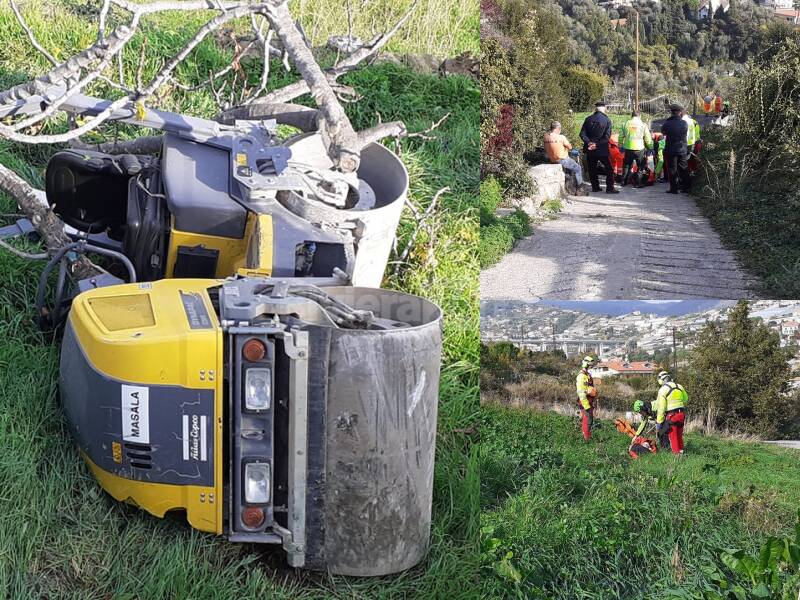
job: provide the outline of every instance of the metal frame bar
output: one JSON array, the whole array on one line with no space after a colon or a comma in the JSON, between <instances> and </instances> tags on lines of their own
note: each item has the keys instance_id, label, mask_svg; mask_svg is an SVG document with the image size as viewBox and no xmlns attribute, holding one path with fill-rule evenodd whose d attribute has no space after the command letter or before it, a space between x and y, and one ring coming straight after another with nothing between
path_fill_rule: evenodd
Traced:
<instances>
[{"instance_id":1,"label":"metal frame bar","mask_svg":"<svg viewBox=\"0 0 800 600\"><path fill-rule=\"evenodd\" d=\"M291 360L290 371L290 395L288 473L288 535L279 531L283 536L283 546L287 553L288 563L294 567L303 567L305 563L306 533L307 443L308 411L308 332L301 331L283 334L285 351Z\"/></svg>"}]
</instances>

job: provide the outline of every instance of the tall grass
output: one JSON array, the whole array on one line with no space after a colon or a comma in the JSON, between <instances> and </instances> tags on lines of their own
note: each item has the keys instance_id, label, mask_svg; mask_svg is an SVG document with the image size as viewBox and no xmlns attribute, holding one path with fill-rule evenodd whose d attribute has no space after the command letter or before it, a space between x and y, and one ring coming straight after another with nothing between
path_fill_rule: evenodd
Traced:
<instances>
[{"instance_id":1,"label":"tall grass","mask_svg":"<svg viewBox=\"0 0 800 600\"><path fill-rule=\"evenodd\" d=\"M418 0L418 6L406 26L390 43L388 50L395 52L427 53L442 57L453 56L467 50L477 54L479 50L479 3L475 0ZM314 44L322 44L332 35L342 35L348 33L348 4L351 9L353 32L367 40L391 23L396 22L412 4L413 0L396 0L392 2L378 2L367 0L291 0L290 5L294 14L300 18L306 32Z\"/></svg>"},{"instance_id":2,"label":"tall grass","mask_svg":"<svg viewBox=\"0 0 800 600\"><path fill-rule=\"evenodd\" d=\"M533 410L483 406L481 422L481 528L482 590L485 598L568 599L582 598L639 600L724 598L733 584L751 588L749 577L731 571L723 564L722 553L737 548L754 555L770 535L793 535L800 492L797 452L689 433L683 460L665 452L632 461L626 454L628 438L607 425L594 432L592 442L585 444L570 418ZM726 579L725 590L718 585L720 574ZM798 589L786 587L787 598Z\"/></svg>"},{"instance_id":3,"label":"tall grass","mask_svg":"<svg viewBox=\"0 0 800 600\"><path fill-rule=\"evenodd\" d=\"M70 438L57 400L58 341L42 337L32 324L35 286L41 266L0 253L0 480L0 598L264 598L310 600L329 598L438 598L475 597L477 588L478 456L469 431L478 418L478 268L474 248L478 233L478 87L469 78L421 76L401 67L382 65L349 75L345 81L364 96L364 101L345 107L359 129L377 123L377 112L386 120L404 119L412 131L422 129L451 112L432 140L413 139L402 142L402 157L411 174L410 200L424 208L439 188L450 186L433 218L434 239L419 235L407 266L386 278L385 286L423 295L442 305L445 314L444 349L434 483L434 508L431 547L427 560L407 573L378 579L355 579L287 570L281 550L236 544L194 531L183 520L160 520L108 498L89 473ZM80 14L81 2L26 6L26 15L41 41L58 56L65 56L94 38L93 24ZM146 36L151 57L144 66L146 78L193 33L194 15L149 19L124 56L126 77L134 78L140 45ZM8 8L0 8L0 84L43 71L47 66L31 52ZM0 142L0 162L41 187L43 170L52 148L29 147ZM198 82L231 61L231 52L204 42L178 74L183 82ZM216 111L209 90L188 93L172 90L160 106L210 118ZM410 214L403 214L398 243L402 249L414 227ZM294 80L296 73L284 73L275 65L273 87ZM142 132L111 124L105 134L129 136ZM246 66L251 82L258 82L260 64ZM330 3L316 2L317 19L324 19ZM0 213L15 211L8 198L0 197ZM444 5L431 2L427 8L445 18ZM92 93L112 93L99 86Z\"/></svg>"}]
</instances>

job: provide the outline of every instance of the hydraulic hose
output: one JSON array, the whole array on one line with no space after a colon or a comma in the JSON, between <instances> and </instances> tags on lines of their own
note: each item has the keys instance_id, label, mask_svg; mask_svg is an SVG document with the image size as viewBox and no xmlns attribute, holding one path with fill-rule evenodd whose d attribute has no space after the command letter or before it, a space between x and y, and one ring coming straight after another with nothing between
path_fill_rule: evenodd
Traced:
<instances>
[{"instance_id":1,"label":"hydraulic hose","mask_svg":"<svg viewBox=\"0 0 800 600\"><path fill-rule=\"evenodd\" d=\"M128 257L121 253L116 251L92 245L80 240L64 246L55 250L52 256L44 268L40 276L37 288L36 301L36 316L37 326L43 331L59 325L62 319L62 307L65 302L64 293L66 286L66 277L67 271L64 259L66 254L71 251L83 254L89 252L109 257L120 261L125 267L128 273L129 284L137 281L136 272L133 264ZM44 312L46 297L48 277L56 264L59 264L59 272L55 290L53 310L50 317L45 317Z\"/></svg>"}]
</instances>

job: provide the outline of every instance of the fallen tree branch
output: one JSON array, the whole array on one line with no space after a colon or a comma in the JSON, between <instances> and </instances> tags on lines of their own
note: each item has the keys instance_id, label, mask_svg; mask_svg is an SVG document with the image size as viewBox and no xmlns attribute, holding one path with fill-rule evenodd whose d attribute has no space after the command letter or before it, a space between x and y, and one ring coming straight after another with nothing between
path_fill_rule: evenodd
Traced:
<instances>
[{"instance_id":1,"label":"fallen tree branch","mask_svg":"<svg viewBox=\"0 0 800 600\"><path fill-rule=\"evenodd\" d=\"M397 121L378 124L373 127L359 132L358 137L359 145L361 149L372 143L377 142L389 137L397 138L406 137L408 134L405 124L401 121Z\"/></svg>"},{"instance_id":2,"label":"fallen tree branch","mask_svg":"<svg viewBox=\"0 0 800 600\"><path fill-rule=\"evenodd\" d=\"M394 265L394 272L395 276L399 275L401 268L406 262L413 248L419 234L426 225L426 221L432 216L436 208L439 198L445 193L450 191L450 187L445 187L437 191L426 210L422 213L407 199L406 205L410 208L415 219L415 228L410 237L404 249L400 254Z\"/></svg>"},{"instance_id":3,"label":"fallen tree branch","mask_svg":"<svg viewBox=\"0 0 800 600\"><path fill-rule=\"evenodd\" d=\"M52 250L66 246L72 242L64 230L64 224L42 200L33 187L11 170L0 163L0 190L14 198L21 209L39 234L47 249ZM73 263L73 273L80 278L90 277L99 274L100 270L84 256L78 256Z\"/></svg>"},{"instance_id":4,"label":"fallen tree branch","mask_svg":"<svg viewBox=\"0 0 800 600\"><path fill-rule=\"evenodd\" d=\"M58 66L58 62L38 41L24 19L17 6L15 0L8 0L18 22L25 32L32 46L50 62L54 66Z\"/></svg>"},{"instance_id":5,"label":"fallen tree branch","mask_svg":"<svg viewBox=\"0 0 800 600\"><path fill-rule=\"evenodd\" d=\"M435 122L427 129L419 132L413 132L408 134L408 138L419 138L425 140L430 140L435 139L435 136L431 136L430 134L439 127L451 116L450 111L442 117L442 118Z\"/></svg>"},{"instance_id":6,"label":"fallen tree branch","mask_svg":"<svg viewBox=\"0 0 800 600\"><path fill-rule=\"evenodd\" d=\"M358 137L325 75L310 50L306 45L289 12L287 5L283 3L266 11L266 15L276 33L281 40L289 57L308 85L310 91L319 109L319 119L320 131L329 156L333 162L334 167L345 173L356 172L360 162L360 149L358 145Z\"/></svg>"},{"instance_id":7,"label":"fallen tree branch","mask_svg":"<svg viewBox=\"0 0 800 600\"><path fill-rule=\"evenodd\" d=\"M271 105L253 104L235 107L225 111L216 117L217 122L230 125L237 120L266 120L275 119L278 124L288 125L299 129L304 132L317 131L319 110L296 104L281 103Z\"/></svg>"},{"instance_id":8,"label":"fallen tree branch","mask_svg":"<svg viewBox=\"0 0 800 600\"><path fill-rule=\"evenodd\" d=\"M416 0L392 28L377 36L367 45L349 55L345 59L338 61L336 67L324 71L331 86L339 85L337 80L341 76L354 70L363 63L375 57L390 40L405 24L411 16L416 8L418 0ZM300 80L281 88L254 100L254 103L272 104L289 102L311 91L307 81Z\"/></svg>"}]
</instances>

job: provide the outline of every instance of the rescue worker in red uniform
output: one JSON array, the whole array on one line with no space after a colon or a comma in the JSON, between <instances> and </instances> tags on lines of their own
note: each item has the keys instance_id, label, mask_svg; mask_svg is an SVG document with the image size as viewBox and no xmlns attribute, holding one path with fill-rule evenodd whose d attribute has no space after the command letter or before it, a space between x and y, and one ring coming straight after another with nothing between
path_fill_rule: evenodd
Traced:
<instances>
[{"instance_id":1,"label":"rescue worker in red uniform","mask_svg":"<svg viewBox=\"0 0 800 600\"><path fill-rule=\"evenodd\" d=\"M664 438L668 436L669 446L674 454L682 456L684 451L683 432L685 421L685 408L689 397L683 386L674 382L668 372L663 371L658 374L658 382L660 386L655 404L657 431L662 448L666 447Z\"/></svg>"},{"instance_id":2,"label":"rescue worker in red uniform","mask_svg":"<svg viewBox=\"0 0 800 600\"><path fill-rule=\"evenodd\" d=\"M576 378L576 388L578 399L578 404L581 415L581 426L584 439L588 442L591 438L591 432L594 422L594 402L597 395L589 369L596 362L594 358L590 356L586 356L582 362L581 369Z\"/></svg>"}]
</instances>

